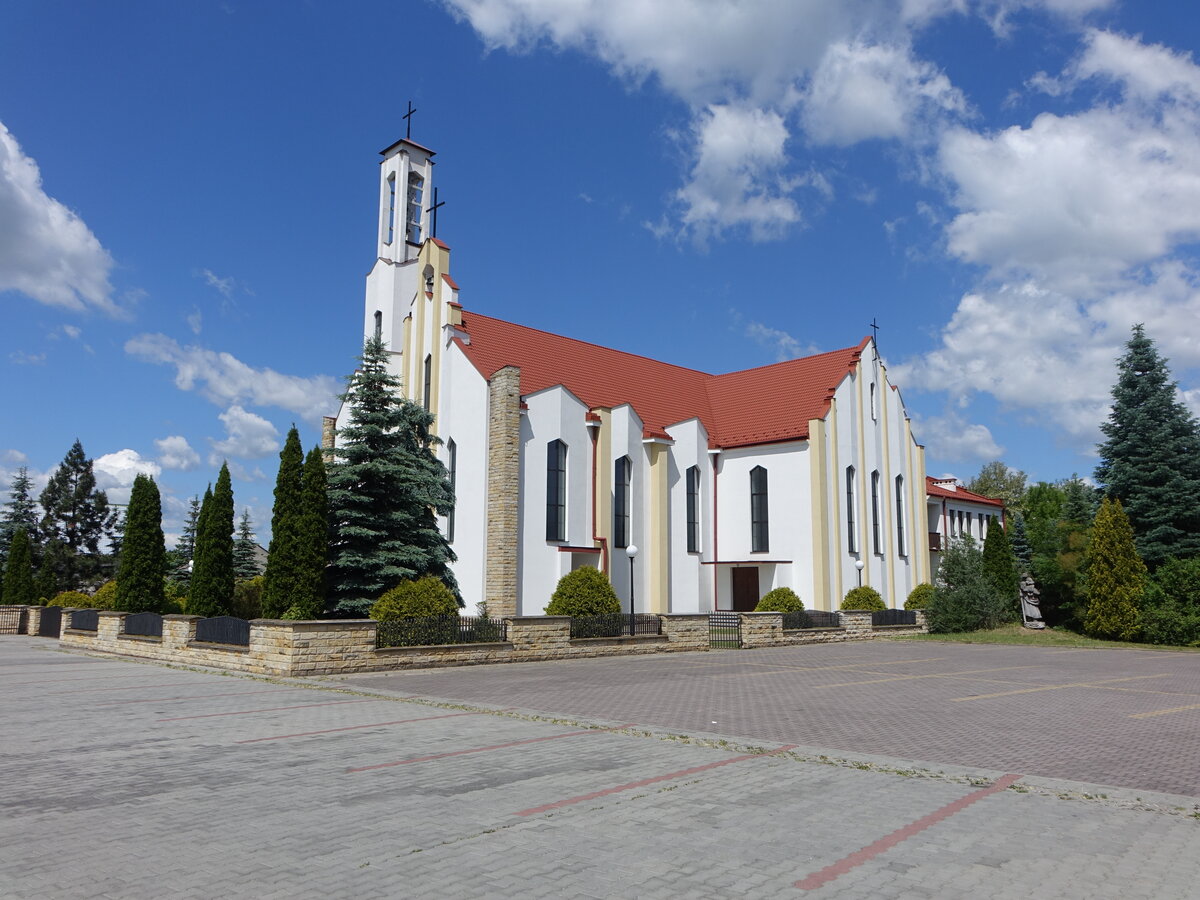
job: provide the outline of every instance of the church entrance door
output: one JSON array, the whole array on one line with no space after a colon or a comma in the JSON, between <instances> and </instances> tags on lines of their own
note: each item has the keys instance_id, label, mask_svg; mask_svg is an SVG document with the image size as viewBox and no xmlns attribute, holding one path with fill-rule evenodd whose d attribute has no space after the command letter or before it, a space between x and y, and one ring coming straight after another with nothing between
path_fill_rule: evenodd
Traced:
<instances>
[{"instance_id":1,"label":"church entrance door","mask_svg":"<svg viewBox=\"0 0 1200 900\"><path fill-rule=\"evenodd\" d=\"M754 610L760 598L759 589L759 572L757 567L739 567L731 570L732 584L732 609L741 612L750 612Z\"/></svg>"}]
</instances>

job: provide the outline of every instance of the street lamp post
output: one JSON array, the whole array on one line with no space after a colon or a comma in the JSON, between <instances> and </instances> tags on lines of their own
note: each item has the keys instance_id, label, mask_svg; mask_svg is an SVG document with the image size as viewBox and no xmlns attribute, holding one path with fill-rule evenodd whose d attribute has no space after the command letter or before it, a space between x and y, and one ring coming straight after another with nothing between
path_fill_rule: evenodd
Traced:
<instances>
[{"instance_id":1,"label":"street lamp post","mask_svg":"<svg viewBox=\"0 0 1200 900\"><path fill-rule=\"evenodd\" d=\"M634 617L635 613L635 592L634 569L634 561L639 549L631 543L626 549L630 565L630 601L629 624L629 632L630 636L634 635L635 631L634 627L635 621Z\"/></svg>"},{"instance_id":2,"label":"street lamp post","mask_svg":"<svg viewBox=\"0 0 1200 900\"><path fill-rule=\"evenodd\" d=\"M864 568L864 564L863 560L859 559L855 561L855 567L857 571L858 577L858 587L862 587L862 572Z\"/></svg>"}]
</instances>

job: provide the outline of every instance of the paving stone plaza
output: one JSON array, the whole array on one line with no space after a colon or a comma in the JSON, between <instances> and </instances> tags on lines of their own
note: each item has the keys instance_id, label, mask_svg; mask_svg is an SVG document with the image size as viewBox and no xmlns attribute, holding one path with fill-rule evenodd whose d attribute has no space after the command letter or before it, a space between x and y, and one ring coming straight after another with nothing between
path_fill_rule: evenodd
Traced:
<instances>
[{"instance_id":1,"label":"paving stone plaza","mask_svg":"<svg viewBox=\"0 0 1200 900\"><path fill-rule=\"evenodd\" d=\"M1146 651L1074 650L896 641L426 670L387 675L281 681L64 652L48 639L0 636L5 787L0 796L0 896L21 898L304 897L1195 897L1200 869L1200 655Z\"/></svg>"}]
</instances>

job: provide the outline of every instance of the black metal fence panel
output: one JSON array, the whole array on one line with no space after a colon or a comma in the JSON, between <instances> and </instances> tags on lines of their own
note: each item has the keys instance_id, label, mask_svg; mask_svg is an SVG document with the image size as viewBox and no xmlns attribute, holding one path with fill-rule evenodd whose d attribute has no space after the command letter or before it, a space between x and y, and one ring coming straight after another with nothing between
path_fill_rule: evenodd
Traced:
<instances>
[{"instance_id":1,"label":"black metal fence panel","mask_svg":"<svg viewBox=\"0 0 1200 900\"><path fill-rule=\"evenodd\" d=\"M873 611L872 616L872 626L907 625L916 626L916 610L888 609Z\"/></svg>"},{"instance_id":2,"label":"black metal fence panel","mask_svg":"<svg viewBox=\"0 0 1200 900\"><path fill-rule=\"evenodd\" d=\"M57 638L60 637L62 609L61 607L46 607L42 609L39 624L38 635Z\"/></svg>"},{"instance_id":3,"label":"black metal fence panel","mask_svg":"<svg viewBox=\"0 0 1200 900\"><path fill-rule=\"evenodd\" d=\"M75 630L94 631L98 631L98 610L78 610L71 613L70 618L70 628Z\"/></svg>"},{"instance_id":4,"label":"black metal fence panel","mask_svg":"<svg viewBox=\"0 0 1200 900\"><path fill-rule=\"evenodd\" d=\"M737 611L716 611L709 614L710 641L710 647L720 649L738 649L742 648L741 617Z\"/></svg>"},{"instance_id":5,"label":"black metal fence panel","mask_svg":"<svg viewBox=\"0 0 1200 900\"><path fill-rule=\"evenodd\" d=\"M783 613L783 630L789 630L815 628L841 628L841 621L837 612L832 612L813 610L806 610L795 612Z\"/></svg>"},{"instance_id":6,"label":"black metal fence panel","mask_svg":"<svg viewBox=\"0 0 1200 900\"><path fill-rule=\"evenodd\" d=\"M507 641L507 625L503 619L448 615L428 617L395 619L378 622L376 648L415 646L428 646L479 643L502 642Z\"/></svg>"},{"instance_id":7,"label":"black metal fence panel","mask_svg":"<svg viewBox=\"0 0 1200 900\"><path fill-rule=\"evenodd\" d=\"M4 608L0 608L0 634L18 634L23 632L26 619L26 611L18 607L8 607Z\"/></svg>"},{"instance_id":8,"label":"black metal fence panel","mask_svg":"<svg viewBox=\"0 0 1200 900\"><path fill-rule=\"evenodd\" d=\"M163 629L163 619L161 615L149 612L127 615L124 621L124 631L126 635L162 638Z\"/></svg>"},{"instance_id":9,"label":"black metal fence panel","mask_svg":"<svg viewBox=\"0 0 1200 900\"><path fill-rule=\"evenodd\" d=\"M642 614L613 613L591 616L571 617L570 638L591 638L614 637L626 635L661 635L661 619L655 614Z\"/></svg>"},{"instance_id":10,"label":"black metal fence panel","mask_svg":"<svg viewBox=\"0 0 1200 900\"><path fill-rule=\"evenodd\" d=\"M248 646L250 641L250 623L246 620L229 616L222 616L213 618L201 619L196 624L196 641L201 642Z\"/></svg>"}]
</instances>

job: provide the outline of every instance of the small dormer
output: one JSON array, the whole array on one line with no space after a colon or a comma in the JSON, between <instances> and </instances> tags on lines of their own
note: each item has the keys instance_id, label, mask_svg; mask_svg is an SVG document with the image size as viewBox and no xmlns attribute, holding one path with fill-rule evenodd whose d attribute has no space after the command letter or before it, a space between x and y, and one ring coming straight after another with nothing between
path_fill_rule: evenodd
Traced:
<instances>
[{"instance_id":1,"label":"small dormer","mask_svg":"<svg viewBox=\"0 0 1200 900\"><path fill-rule=\"evenodd\" d=\"M433 151L406 138L398 141L381 151L378 250L379 258L395 263L403 263L415 258L424 239L428 236L429 214L425 205L432 189Z\"/></svg>"}]
</instances>

